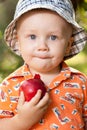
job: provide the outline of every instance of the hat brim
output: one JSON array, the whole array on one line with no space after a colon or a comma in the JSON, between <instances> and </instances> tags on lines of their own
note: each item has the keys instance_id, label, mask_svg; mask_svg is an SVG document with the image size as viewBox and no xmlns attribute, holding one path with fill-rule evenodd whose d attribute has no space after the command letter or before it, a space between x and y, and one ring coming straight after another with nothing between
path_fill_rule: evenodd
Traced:
<instances>
[{"instance_id":1,"label":"hat brim","mask_svg":"<svg viewBox=\"0 0 87 130\"><path fill-rule=\"evenodd\" d=\"M64 57L64 59L68 59L76 55L81 51L82 51L84 47L87 42L87 35L84 29L80 26L79 25L75 20L71 19L68 17L67 18L62 14L61 14L60 10L57 9L57 12L56 9L54 9L55 13L56 12L62 17L69 23L73 25L74 28L72 36L73 36L73 42L70 49L69 53L66 53ZM30 10L35 9L41 7L39 8L43 8L53 10L53 8L54 7L49 6L51 7L38 5L33 7L31 5L31 8L28 8L25 10L20 14L20 13L16 16L15 17L15 18L7 27L5 31L4 38L7 44L11 49L13 52L20 56L19 46L17 41L16 40L16 27L15 29L16 22L21 16L22 15Z\"/></svg>"}]
</instances>

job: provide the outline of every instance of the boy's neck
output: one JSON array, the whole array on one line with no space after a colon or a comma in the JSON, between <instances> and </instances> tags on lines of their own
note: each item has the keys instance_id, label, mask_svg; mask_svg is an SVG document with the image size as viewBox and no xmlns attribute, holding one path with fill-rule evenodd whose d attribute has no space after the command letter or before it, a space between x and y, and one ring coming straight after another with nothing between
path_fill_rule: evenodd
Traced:
<instances>
[{"instance_id":1,"label":"boy's neck","mask_svg":"<svg viewBox=\"0 0 87 130\"><path fill-rule=\"evenodd\" d=\"M59 66L54 69L54 70L46 72L40 72L35 70L31 68L29 68L30 71L32 75L38 74L42 77L41 78L46 85L49 86L49 85L56 76L60 73L61 69L61 65L59 65Z\"/></svg>"}]
</instances>

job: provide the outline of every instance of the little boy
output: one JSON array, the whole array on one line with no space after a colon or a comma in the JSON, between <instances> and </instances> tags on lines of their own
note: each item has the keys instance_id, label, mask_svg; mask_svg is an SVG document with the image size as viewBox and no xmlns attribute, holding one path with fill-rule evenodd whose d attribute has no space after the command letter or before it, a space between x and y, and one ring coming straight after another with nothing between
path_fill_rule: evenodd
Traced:
<instances>
[{"instance_id":1,"label":"little boy","mask_svg":"<svg viewBox=\"0 0 87 130\"><path fill-rule=\"evenodd\" d=\"M66 59L68 59L79 53L85 45L87 41L87 36L84 30L76 23L74 10L72 4L70 0L19 0L15 13L14 19L8 26L5 32L5 38L6 42L11 49L17 54L21 56L24 60L24 65L17 70L4 80L0 86L0 130L7 130L5 129L12 130L87 130L87 77L80 72L72 68L68 67L64 61ZM23 91L19 96L19 89L22 81L28 79L33 78L35 74L39 74L41 77L47 88L47 92L44 97L40 101L41 93L39 89L37 93L29 102L25 102Z\"/></svg>"}]
</instances>

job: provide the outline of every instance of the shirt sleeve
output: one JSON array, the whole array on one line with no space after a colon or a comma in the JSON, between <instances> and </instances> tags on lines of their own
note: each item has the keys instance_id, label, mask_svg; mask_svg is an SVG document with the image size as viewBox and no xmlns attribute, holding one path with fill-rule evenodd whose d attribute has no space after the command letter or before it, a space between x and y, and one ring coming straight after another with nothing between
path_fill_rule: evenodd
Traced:
<instances>
[{"instance_id":1,"label":"shirt sleeve","mask_svg":"<svg viewBox=\"0 0 87 130\"><path fill-rule=\"evenodd\" d=\"M87 77L85 78L84 79L84 84L82 86L84 96L83 107L83 118L85 123L86 129L87 127Z\"/></svg>"},{"instance_id":2,"label":"shirt sleeve","mask_svg":"<svg viewBox=\"0 0 87 130\"><path fill-rule=\"evenodd\" d=\"M6 118L4 117L8 118L13 116L17 113L17 109L15 108L17 108L17 104L19 96L19 92L20 80L15 78L9 78L11 79L7 79L3 81L0 85L0 118Z\"/></svg>"}]
</instances>

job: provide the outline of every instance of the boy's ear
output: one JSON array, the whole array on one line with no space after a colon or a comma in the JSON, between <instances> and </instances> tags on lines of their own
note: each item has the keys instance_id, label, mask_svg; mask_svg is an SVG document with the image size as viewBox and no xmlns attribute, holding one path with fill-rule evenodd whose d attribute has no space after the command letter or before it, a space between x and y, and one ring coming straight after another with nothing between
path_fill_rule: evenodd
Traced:
<instances>
[{"instance_id":1,"label":"boy's ear","mask_svg":"<svg viewBox=\"0 0 87 130\"><path fill-rule=\"evenodd\" d=\"M16 38L15 36L16 40L16 43L19 49L20 49L20 47L18 35L16 30Z\"/></svg>"},{"instance_id":2,"label":"boy's ear","mask_svg":"<svg viewBox=\"0 0 87 130\"><path fill-rule=\"evenodd\" d=\"M71 46L74 40L74 39L75 38L71 37L68 42L68 43L65 54L67 54L65 55L69 54Z\"/></svg>"},{"instance_id":3,"label":"boy's ear","mask_svg":"<svg viewBox=\"0 0 87 130\"><path fill-rule=\"evenodd\" d=\"M13 41L14 41L15 50L19 50L17 53L19 53L18 55L20 55L20 47L19 39L18 36L16 28L14 31Z\"/></svg>"},{"instance_id":4,"label":"boy's ear","mask_svg":"<svg viewBox=\"0 0 87 130\"><path fill-rule=\"evenodd\" d=\"M18 35L16 35L16 43L15 43L17 47L17 48L19 51L20 53L20 45L18 37Z\"/></svg>"}]
</instances>

